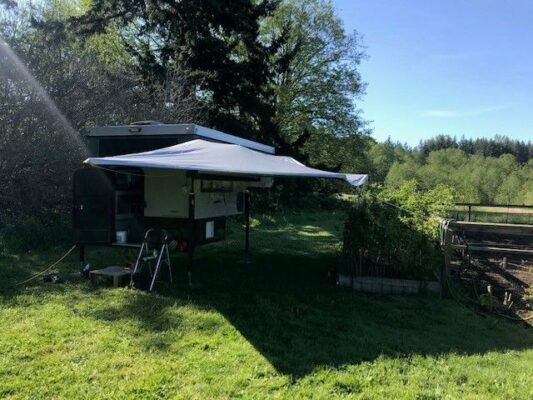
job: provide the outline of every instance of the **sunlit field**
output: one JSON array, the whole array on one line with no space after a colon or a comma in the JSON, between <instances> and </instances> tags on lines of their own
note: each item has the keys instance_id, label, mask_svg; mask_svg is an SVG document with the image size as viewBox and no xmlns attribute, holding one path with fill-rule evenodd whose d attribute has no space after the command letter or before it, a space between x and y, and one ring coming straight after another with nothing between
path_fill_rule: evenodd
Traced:
<instances>
[{"instance_id":1,"label":"sunlit field","mask_svg":"<svg viewBox=\"0 0 533 400\"><path fill-rule=\"evenodd\" d=\"M237 221L230 225L229 240L200 249L197 255L195 280L197 289L186 288L185 259L179 255L173 258L176 284L172 287L162 282L154 294L99 285L94 286L77 275L78 264L74 255L59 266L59 272L66 282L54 285L36 280L25 285L15 286L59 257L68 247L37 253L3 255L0 259L1 286L0 331L0 397L14 399L85 398L89 399L130 398L376 398L436 399L447 398L485 399L490 398L525 399L533 397L533 334L531 329L499 319L481 316L451 300L434 297L375 297L336 288L328 275L338 264L343 215L335 212L288 213L254 219L252 235L252 264L242 263L242 230ZM95 267L123 263L134 257L134 253L91 249L87 255Z\"/></svg>"}]
</instances>

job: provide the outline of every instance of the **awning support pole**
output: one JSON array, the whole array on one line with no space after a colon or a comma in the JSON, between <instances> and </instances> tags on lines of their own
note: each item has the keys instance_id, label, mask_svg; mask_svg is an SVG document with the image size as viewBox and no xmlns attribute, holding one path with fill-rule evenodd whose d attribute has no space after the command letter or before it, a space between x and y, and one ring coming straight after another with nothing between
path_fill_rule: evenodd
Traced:
<instances>
[{"instance_id":1,"label":"awning support pole","mask_svg":"<svg viewBox=\"0 0 533 400\"><path fill-rule=\"evenodd\" d=\"M188 283L189 287L193 287L192 280L192 273L194 252L195 242L195 202L194 181L194 177L191 177L191 189L189 193L188 205L189 205L188 215L189 223L189 240L187 248L188 254L188 263L187 267Z\"/></svg>"},{"instance_id":2,"label":"awning support pole","mask_svg":"<svg viewBox=\"0 0 533 400\"><path fill-rule=\"evenodd\" d=\"M244 206L245 228L245 263L250 263L250 248L249 244L250 228L250 191L246 190L244 193Z\"/></svg>"}]
</instances>

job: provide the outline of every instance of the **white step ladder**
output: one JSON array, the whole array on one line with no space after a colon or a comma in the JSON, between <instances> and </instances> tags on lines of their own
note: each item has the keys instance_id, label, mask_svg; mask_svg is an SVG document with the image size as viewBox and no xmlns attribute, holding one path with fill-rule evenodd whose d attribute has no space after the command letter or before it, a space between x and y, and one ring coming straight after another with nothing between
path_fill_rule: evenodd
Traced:
<instances>
[{"instance_id":1,"label":"white step ladder","mask_svg":"<svg viewBox=\"0 0 533 400\"><path fill-rule=\"evenodd\" d=\"M159 275L162 265L166 264L169 272L170 282L173 283L169 250L169 237L165 229L158 230L154 229L149 229L146 233L134 268L131 275L130 287L135 287L134 276L139 276L145 265L147 265L149 269L151 282L150 281L149 291L153 290L156 281ZM155 267L152 272L152 265L155 261Z\"/></svg>"}]
</instances>

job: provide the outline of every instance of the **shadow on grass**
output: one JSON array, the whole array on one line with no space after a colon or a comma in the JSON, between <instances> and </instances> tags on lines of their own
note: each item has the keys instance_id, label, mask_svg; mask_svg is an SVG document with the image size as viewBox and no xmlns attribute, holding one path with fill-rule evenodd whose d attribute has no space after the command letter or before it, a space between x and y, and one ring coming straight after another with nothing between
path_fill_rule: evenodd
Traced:
<instances>
[{"instance_id":1,"label":"shadow on grass","mask_svg":"<svg viewBox=\"0 0 533 400\"><path fill-rule=\"evenodd\" d=\"M339 289L328 283L327 272L334 262L331 255L299 257L289 254L277 253L273 255L256 254L253 265L231 264L230 260L214 262L207 255L198 259L203 262L202 289L189 293L189 299L202 306L217 309L279 372L299 378L320 367L336 367L373 360L379 357L408 357L412 355L477 354L493 351L519 350L533 347L533 331L522 326L493 318L484 318L450 300L443 300L433 297L377 297Z\"/></svg>"},{"instance_id":2,"label":"shadow on grass","mask_svg":"<svg viewBox=\"0 0 533 400\"><path fill-rule=\"evenodd\" d=\"M431 297L375 297L336 288L328 277L338 262L338 229L319 219L309 226L309 222L292 225L285 230L278 226L258 227L255 233L253 264L242 264L242 241L234 234L228 241L199 249L196 257L195 278L200 287L190 291L186 286L185 258L181 256L173 257L176 284L172 287L162 283L158 288L158 294L126 293L127 304L100 304L97 308L83 311L83 315L105 321L131 320L143 329L154 332L146 347L163 351L171 345L176 336L164 333L179 329L188 329L174 312L184 305L191 305L200 310L215 311L223 315L279 372L298 379L318 368L337 367L373 360L380 357L409 357L413 355L482 354L491 351L521 350L533 347L533 331L522 326L493 318L484 318L450 300L442 300ZM98 290L86 285L78 285L88 292ZM216 331L218 327L215 320L208 328Z\"/></svg>"}]
</instances>

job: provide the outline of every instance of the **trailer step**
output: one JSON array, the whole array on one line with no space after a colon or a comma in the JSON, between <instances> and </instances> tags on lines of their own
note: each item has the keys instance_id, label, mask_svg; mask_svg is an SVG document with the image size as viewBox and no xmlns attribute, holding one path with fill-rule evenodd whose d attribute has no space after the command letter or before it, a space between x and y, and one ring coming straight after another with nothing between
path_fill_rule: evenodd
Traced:
<instances>
[{"instance_id":1,"label":"trailer step","mask_svg":"<svg viewBox=\"0 0 533 400\"><path fill-rule=\"evenodd\" d=\"M93 282L95 281L96 277L100 276L109 277L113 278L113 286L116 287L121 286L121 282L123 277L127 276L129 278L131 275L131 269L129 268L117 266L110 266L102 269L94 270L89 272L90 277Z\"/></svg>"}]
</instances>

